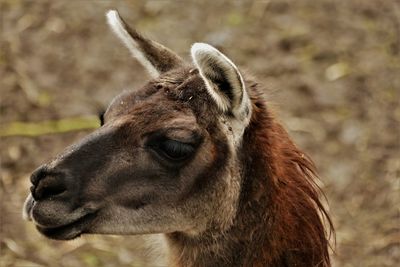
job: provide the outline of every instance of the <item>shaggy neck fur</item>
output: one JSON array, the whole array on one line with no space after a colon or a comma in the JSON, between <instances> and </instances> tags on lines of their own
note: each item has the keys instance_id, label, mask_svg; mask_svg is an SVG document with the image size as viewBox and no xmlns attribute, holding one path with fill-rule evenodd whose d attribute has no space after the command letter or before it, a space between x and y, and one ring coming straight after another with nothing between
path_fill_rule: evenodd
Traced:
<instances>
[{"instance_id":1,"label":"shaggy neck fur","mask_svg":"<svg viewBox=\"0 0 400 267\"><path fill-rule=\"evenodd\" d=\"M331 222L319 199L320 191L314 180L314 165L293 143L284 129L271 115L259 94L252 95L253 113L250 124L244 134L240 157L243 171L240 199L238 211L232 225L227 231L220 233L213 229L195 238L176 233L167 235L171 250L171 266L205 266L262 266L279 267L288 266L309 267L314 266L329 267L330 263L328 250L329 244L326 232L321 217L325 219L333 230ZM257 92L255 83L251 91Z\"/></svg>"}]
</instances>

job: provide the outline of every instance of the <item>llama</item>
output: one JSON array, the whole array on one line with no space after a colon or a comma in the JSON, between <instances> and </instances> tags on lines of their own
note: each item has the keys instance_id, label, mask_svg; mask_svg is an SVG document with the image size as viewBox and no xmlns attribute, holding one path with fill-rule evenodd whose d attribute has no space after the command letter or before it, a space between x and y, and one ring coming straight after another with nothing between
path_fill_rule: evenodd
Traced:
<instances>
[{"instance_id":1,"label":"llama","mask_svg":"<svg viewBox=\"0 0 400 267\"><path fill-rule=\"evenodd\" d=\"M231 60L215 48L205 43L194 43L191 48L192 64L185 63L182 58L162 45L145 38L127 25L117 12L112 10L107 13L108 23L115 34L148 71L152 78L143 88L122 93L111 102L101 120L101 127L36 170L31 177L32 187L23 209L23 218L33 221L38 231L48 238L60 240L71 240L83 234L112 234L123 235L146 234L162 234L167 245L169 266L271 266L330 267L328 232L325 225L332 229L331 221L320 200L321 192L315 181L316 177L314 163L297 148L281 125L277 122L262 95L260 85L242 74Z\"/></svg>"}]
</instances>

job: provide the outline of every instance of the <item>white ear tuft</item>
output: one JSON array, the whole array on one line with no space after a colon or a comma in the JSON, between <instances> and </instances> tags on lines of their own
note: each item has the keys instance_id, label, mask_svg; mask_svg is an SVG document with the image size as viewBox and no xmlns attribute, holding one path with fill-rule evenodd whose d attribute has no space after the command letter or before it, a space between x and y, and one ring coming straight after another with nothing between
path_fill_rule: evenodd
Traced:
<instances>
[{"instance_id":1,"label":"white ear tuft","mask_svg":"<svg viewBox=\"0 0 400 267\"><path fill-rule=\"evenodd\" d=\"M225 112L229 111L238 116L242 117L245 110L249 113L249 101L244 82L239 70L231 60L215 48L210 45L203 43L196 43L192 45L191 52L191 56L203 79L210 94L216 102L220 109ZM244 115L247 117L248 114Z\"/></svg>"},{"instance_id":2,"label":"white ear tuft","mask_svg":"<svg viewBox=\"0 0 400 267\"><path fill-rule=\"evenodd\" d=\"M125 45L129 50L134 57L145 67L152 77L156 77L159 76L159 72L157 70L146 57L143 53L141 48L139 45L132 37L129 33L125 24L122 20L119 14L116 10L109 10L106 14L108 25L109 23L110 27L116 35Z\"/></svg>"}]
</instances>

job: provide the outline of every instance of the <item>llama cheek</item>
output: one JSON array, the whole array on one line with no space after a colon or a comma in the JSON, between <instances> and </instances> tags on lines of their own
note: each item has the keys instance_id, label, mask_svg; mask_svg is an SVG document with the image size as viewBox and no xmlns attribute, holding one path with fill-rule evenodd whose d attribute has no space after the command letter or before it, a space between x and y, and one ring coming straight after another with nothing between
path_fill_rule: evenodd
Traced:
<instances>
[{"instance_id":1,"label":"llama cheek","mask_svg":"<svg viewBox=\"0 0 400 267\"><path fill-rule=\"evenodd\" d=\"M240 177L239 173L236 169L232 169L228 172L231 174L224 178L224 187L225 191L223 193L225 198L218 198L223 200L219 204L221 208L224 212L223 216L219 216L219 221L223 229L228 229L232 224L235 216L237 212L238 205L240 192Z\"/></svg>"}]
</instances>

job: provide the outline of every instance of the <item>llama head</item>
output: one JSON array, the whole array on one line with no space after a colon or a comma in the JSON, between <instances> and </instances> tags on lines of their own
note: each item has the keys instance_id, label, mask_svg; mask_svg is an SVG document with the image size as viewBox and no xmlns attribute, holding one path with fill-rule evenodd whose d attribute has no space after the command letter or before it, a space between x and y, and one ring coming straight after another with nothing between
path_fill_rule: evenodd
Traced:
<instances>
[{"instance_id":1,"label":"llama head","mask_svg":"<svg viewBox=\"0 0 400 267\"><path fill-rule=\"evenodd\" d=\"M132 29L121 19L116 11L108 11L107 16L108 22L114 32L151 75L152 79L140 89L123 92L111 102L104 115L104 125L85 138L67 149L51 161L38 168L31 176L33 186L24 206L24 217L33 221L39 231L49 238L60 239L71 239L84 233L115 234L132 234L180 232L195 235L211 228L223 230L229 226L235 215L239 197L241 178L237 153L240 148L243 133L251 118L251 103L242 76L233 62L209 44L197 43L191 47L192 64L186 63L178 56L163 46L145 38Z\"/></svg>"}]
</instances>

